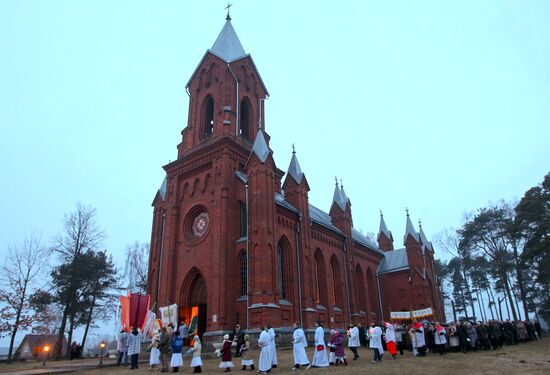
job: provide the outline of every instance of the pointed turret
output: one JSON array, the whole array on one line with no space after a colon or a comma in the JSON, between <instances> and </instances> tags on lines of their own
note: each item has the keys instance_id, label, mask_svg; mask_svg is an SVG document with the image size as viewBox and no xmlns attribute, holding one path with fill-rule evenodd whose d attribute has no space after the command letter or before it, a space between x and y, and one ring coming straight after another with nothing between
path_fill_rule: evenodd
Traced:
<instances>
[{"instance_id":1,"label":"pointed turret","mask_svg":"<svg viewBox=\"0 0 550 375\"><path fill-rule=\"evenodd\" d=\"M288 175L291 176L298 185L300 184L304 175L299 164L298 159L297 160L295 149L293 144L292 158L288 169Z\"/></svg>"},{"instance_id":2,"label":"pointed turret","mask_svg":"<svg viewBox=\"0 0 550 375\"><path fill-rule=\"evenodd\" d=\"M406 244L408 236L410 235L416 242L419 242L419 236L414 227L410 219L408 209L406 209L406 231L404 237L404 244Z\"/></svg>"},{"instance_id":3,"label":"pointed turret","mask_svg":"<svg viewBox=\"0 0 550 375\"><path fill-rule=\"evenodd\" d=\"M341 196L342 200L346 206L349 204L351 205L351 201L350 200L347 196L344 190L344 187L342 179L340 180L340 184Z\"/></svg>"},{"instance_id":4,"label":"pointed turret","mask_svg":"<svg viewBox=\"0 0 550 375\"><path fill-rule=\"evenodd\" d=\"M292 144L292 156L285 179L283 184L284 196L286 200L301 212L304 218L309 219L309 202L308 193L310 189L306 177L300 167L294 146Z\"/></svg>"},{"instance_id":5,"label":"pointed turret","mask_svg":"<svg viewBox=\"0 0 550 375\"><path fill-rule=\"evenodd\" d=\"M231 23L231 18L228 17L225 24L217 38L212 47L209 51L220 58L226 62L230 62L240 58L246 55L246 53Z\"/></svg>"},{"instance_id":6,"label":"pointed turret","mask_svg":"<svg viewBox=\"0 0 550 375\"><path fill-rule=\"evenodd\" d=\"M422 242L423 248L425 248L431 251L433 251L432 243L429 241L428 240L424 232L420 220L419 223L419 235L420 239Z\"/></svg>"},{"instance_id":7,"label":"pointed turret","mask_svg":"<svg viewBox=\"0 0 550 375\"><path fill-rule=\"evenodd\" d=\"M384 220L384 218L381 210L380 213L380 222L379 233L377 239L379 246L380 249L384 251L391 251L394 249L393 246L393 237L391 231L389 231Z\"/></svg>"},{"instance_id":8,"label":"pointed turret","mask_svg":"<svg viewBox=\"0 0 550 375\"><path fill-rule=\"evenodd\" d=\"M333 196L333 205L336 203L341 210L344 211L346 210L346 199L347 199L344 194L343 196L342 190L339 185L338 182L337 178L335 176L335 188Z\"/></svg>"},{"instance_id":9,"label":"pointed turret","mask_svg":"<svg viewBox=\"0 0 550 375\"><path fill-rule=\"evenodd\" d=\"M265 162L271 152L266 140L263 130L260 127L257 134L251 151L251 155L255 154L262 163L266 163Z\"/></svg>"}]
</instances>

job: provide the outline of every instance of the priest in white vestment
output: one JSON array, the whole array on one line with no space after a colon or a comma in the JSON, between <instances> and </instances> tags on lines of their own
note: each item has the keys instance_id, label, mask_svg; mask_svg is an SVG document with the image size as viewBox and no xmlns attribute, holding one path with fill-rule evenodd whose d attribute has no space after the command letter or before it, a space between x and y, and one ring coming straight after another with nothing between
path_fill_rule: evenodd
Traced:
<instances>
[{"instance_id":1,"label":"priest in white vestment","mask_svg":"<svg viewBox=\"0 0 550 375\"><path fill-rule=\"evenodd\" d=\"M268 328L264 326L258 340L258 345L260 349L260 354L258 371L261 373L271 373L272 364L269 345L270 345L270 337L266 328Z\"/></svg>"},{"instance_id":2,"label":"priest in white vestment","mask_svg":"<svg viewBox=\"0 0 550 375\"><path fill-rule=\"evenodd\" d=\"M269 348L271 361L272 365L272 368L277 368L277 356L275 339L276 335L274 329L270 326L268 324L268 332L270 339Z\"/></svg>"},{"instance_id":3,"label":"priest in white vestment","mask_svg":"<svg viewBox=\"0 0 550 375\"><path fill-rule=\"evenodd\" d=\"M292 344L293 342L293 350L294 360L295 364L292 370L296 370L300 369L300 366L306 366L306 368L310 368L310 363L307 357L305 349L307 346L307 342L306 337L303 331L298 323L294 323L294 330Z\"/></svg>"},{"instance_id":4,"label":"priest in white vestment","mask_svg":"<svg viewBox=\"0 0 550 375\"><path fill-rule=\"evenodd\" d=\"M324 337L324 329L320 323L321 322L316 322L315 341L315 348L314 355L312 363L312 367L329 367L329 365L326 348Z\"/></svg>"},{"instance_id":5,"label":"priest in white vestment","mask_svg":"<svg viewBox=\"0 0 550 375\"><path fill-rule=\"evenodd\" d=\"M422 324L423 323L416 323L415 326L415 333L416 347L418 352L418 356L425 356L426 352L426 345L425 341L424 328Z\"/></svg>"}]
</instances>

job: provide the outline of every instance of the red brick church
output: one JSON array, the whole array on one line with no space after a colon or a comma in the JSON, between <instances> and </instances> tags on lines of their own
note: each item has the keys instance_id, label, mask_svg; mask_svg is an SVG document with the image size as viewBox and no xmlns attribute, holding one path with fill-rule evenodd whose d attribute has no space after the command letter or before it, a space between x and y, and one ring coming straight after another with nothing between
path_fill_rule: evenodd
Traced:
<instances>
[{"instance_id":1,"label":"red brick church","mask_svg":"<svg viewBox=\"0 0 550 375\"><path fill-rule=\"evenodd\" d=\"M367 323L373 320L389 319L390 311L407 311L432 307L435 320L444 320L444 311L434 267L434 250L421 229L416 231L407 213L403 248L394 249L392 236L381 215L380 228L376 244L354 227L351 203L342 186L337 183L328 213L312 205L308 200L309 184L294 151L286 173L277 167L269 144L270 138L264 126L264 104L268 91L252 58L243 48L228 16L227 20L214 44L203 56L186 86L190 99L187 127L182 131L176 160L164 166L166 177L153 202L154 211L149 266L148 290L156 307L177 303L181 320L197 316L199 332L216 337L239 322L241 326L256 329L266 322L283 331L297 321L310 329L318 319L330 327L343 328L350 321Z\"/></svg>"}]
</instances>

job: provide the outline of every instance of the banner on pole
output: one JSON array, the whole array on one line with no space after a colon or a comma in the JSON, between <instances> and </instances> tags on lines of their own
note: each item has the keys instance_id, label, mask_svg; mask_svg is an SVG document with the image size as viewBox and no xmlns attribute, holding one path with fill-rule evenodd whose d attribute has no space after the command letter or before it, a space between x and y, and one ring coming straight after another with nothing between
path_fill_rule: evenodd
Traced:
<instances>
[{"instance_id":1,"label":"banner on pole","mask_svg":"<svg viewBox=\"0 0 550 375\"><path fill-rule=\"evenodd\" d=\"M433 315L433 311L431 307L423 309L417 310L411 311L413 312L407 311L402 311L390 312L390 317L391 319L400 320L405 320L412 319L421 318Z\"/></svg>"},{"instance_id":2,"label":"banner on pole","mask_svg":"<svg viewBox=\"0 0 550 375\"><path fill-rule=\"evenodd\" d=\"M178 313L177 304L173 304L171 305L159 308L163 324L167 326L171 324L175 328L173 329L177 329L178 325Z\"/></svg>"}]
</instances>

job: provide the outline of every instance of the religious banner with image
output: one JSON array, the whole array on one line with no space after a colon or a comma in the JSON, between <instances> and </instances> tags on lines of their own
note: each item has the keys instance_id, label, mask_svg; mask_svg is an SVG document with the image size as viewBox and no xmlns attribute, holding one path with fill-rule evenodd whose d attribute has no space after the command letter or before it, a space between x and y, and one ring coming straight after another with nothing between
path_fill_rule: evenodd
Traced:
<instances>
[{"instance_id":1,"label":"religious banner with image","mask_svg":"<svg viewBox=\"0 0 550 375\"><path fill-rule=\"evenodd\" d=\"M171 324L174 328L175 329L177 329L178 325L177 304L173 304L168 306L162 307L159 308L161 316L161 319L164 325L167 326Z\"/></svg>"},{"instance_id":2,"label":"religious banner with image","mask_svg":"<svg viewBox=\"0 0 550 375\"><path fill-rule=\"evenodd\" d=\"M404 311L390 312L390 318L394 320L409 320L419 318L421 318L433 315L433 311L431 307L410 312L412 311Z\"/></svg>"}]
</instances>

